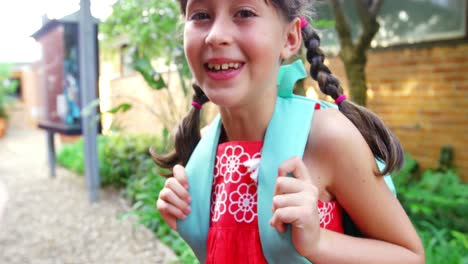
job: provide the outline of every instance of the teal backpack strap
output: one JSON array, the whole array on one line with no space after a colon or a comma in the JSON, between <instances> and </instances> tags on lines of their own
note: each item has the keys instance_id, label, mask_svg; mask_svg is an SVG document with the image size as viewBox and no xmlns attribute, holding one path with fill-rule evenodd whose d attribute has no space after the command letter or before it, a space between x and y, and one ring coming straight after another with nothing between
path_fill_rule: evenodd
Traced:
<instances>
[{"instance_id":1,"label":"teal backpack strap","mask_svg":"<svg viewBox=\"0 0 468 264\"><path fill-rule=\"evenodd\" d=\"M185 168L189 186L189 193L192 199L192 211L185 220L177 220L178 232L191 248L200 262L205 264L206 256L206 249L207 237L210 220L210 201L216 151L219 139L221 128L221 119L218 114L210 125L192 154Z\"/></svg>"},{"instance_id":2,"label":"teal backpack strap","mask_svg":"<svg viewBox=\"0 0 468 264\"><path fill-rule=\"evenodd\" d=\"M302 60L297 60L293 63L288 65L281 66L279 70L278 81L277 83L278 87L278 96L285 98L289 98L294 97L293 93L294 85L298 80L306 78L307 74L304 68Z\"/></svg>"},{"instance_id":3,"label":"teal backpack strap","mask_svg":"<svg viewBox=\"0 0 468 264\"><path fill-rule=\"evenodd\" d=\"M383 176L388 188L389 188L395 197L397 194L395 186L393 182L390 174L387 174ZM375 158L378 167L380 171L384 171L383 170L385 167L385 163L379 159Z\"/></svg>"},{"instance_id":4,"label":"teal backpack strap","mask_svg":"<svg viewBox=\"0 0 468 264\"><path fill-rule=\"evenodd\" d=\"M278 79L278 92L279 96L276 102L275 110L268 126L265 137L261 157L258 182L258 201L257 205L259 229L263 253L269 263L310 263L307 259L301 256L296 250L291 240L291 231L289 225L285 233L280 233L268 224L273 214L271 210L278 169L280 164L286 160L294 156L302 157L305 149L309 134L314 111L314 105L311 100L303 97L293 95L294 84L299 80L307 76L302 62L299 60L292 64L281 67Z\"/></svg>"},{"instance_id":5,"label":"teal backpack strap","mask_svg":"<svg viewBox=\"0 0 468 264\"><path fill-rule=\"evenodd\" d=\"M311 100L297 97L291 98L284 98L278 97L274 114L271 120L266 133L261 157L258 184L258 204L257 204L259 228L263 252L265 257L269 263L310 263L307 259L301 256L296 250L291 240L291 231L289 225L285 233L280 233L269 224L272 214L271 210L274 191L279 165L286 160L294 156L302 157L307 142L314 110L314 105Z\"/></svg>"}]
</instances>

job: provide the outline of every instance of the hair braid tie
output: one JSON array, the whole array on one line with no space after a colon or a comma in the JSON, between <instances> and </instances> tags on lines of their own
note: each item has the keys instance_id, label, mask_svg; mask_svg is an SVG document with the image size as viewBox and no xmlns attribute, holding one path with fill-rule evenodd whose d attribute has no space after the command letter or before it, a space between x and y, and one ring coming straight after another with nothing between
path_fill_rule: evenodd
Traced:
<instances>
[{"instance_id":1,"label":"hair braid tie","mask_svg":"<svg viewBox=\"0 0 468 264\"><path fill-rule=\"evenodd\" d=\"M207 102L209 101L209 100L201 88L201 87L196 84L192 84L192 88L194 89L194 93L192 98L192 102L194 102L198 105L191 104L195 107L199 109ZM201 107L198 107L199 106Z\"/></svg>"},{"instance_id":2,"label":"hair braid tie","mask_svg":"<svg viewBox=\"0 0 468 264\"><path fill-rule=\"evenodd\" d=\"M303 29L309 24L307 20L304 16L301 16L300 19L300 25L301 29Z\"/></svg>"},{"instance_id":3,"label":"hair braid tie","mask_svg":"<svg viewBox=\"0 0 468 264\"><path fill-rule=\"evenodd\" d=\"M203 106L203 105L195 101L192 101L191 105L197 109L200 110L202 110Z\"/></svg>"}]
</instances>

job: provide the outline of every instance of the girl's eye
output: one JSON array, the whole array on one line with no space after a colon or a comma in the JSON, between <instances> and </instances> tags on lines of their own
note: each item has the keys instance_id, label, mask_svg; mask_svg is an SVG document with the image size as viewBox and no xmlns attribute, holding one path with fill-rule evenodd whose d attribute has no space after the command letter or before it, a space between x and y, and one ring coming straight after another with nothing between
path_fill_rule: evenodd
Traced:
<instances>
[{"instance_id":1,"label":"girl's eye","mask_svg":"<svg viewBox=\"0 0 468 264\"><path fill-rule=\"evenodd\" d=\"M200 13L196 13L191 16L190 15L190 20L202 20L209 19L210 17L208 13L198 12Z\"/></svg>"},{"instance_id":2,"label":"girl's eye","mask_svg":"<svg viewBox=\"0 0 468 264\"><path fill-rule=\"evenodd\" d=\"M242 9L244 10L240 10L236 15L238 17L243 18L247 18L256 16L256 14L250 10L246 9Z\"/></svg>"}]
</instances>

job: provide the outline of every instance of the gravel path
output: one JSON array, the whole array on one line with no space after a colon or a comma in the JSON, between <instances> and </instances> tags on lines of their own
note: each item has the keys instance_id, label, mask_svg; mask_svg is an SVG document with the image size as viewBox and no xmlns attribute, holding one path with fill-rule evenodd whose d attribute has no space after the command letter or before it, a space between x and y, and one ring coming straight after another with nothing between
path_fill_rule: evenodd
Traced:
<instances>
[{"instance_id":1,"label":"gravel path","mask_svg":"<svg viewBox=\"0 0 468 264\"><path fill-rule=\"evenodd\" d=\"M89 203L84 179L62 168L57 168L57 177L53 179L48 177L45 141L45 135L43 131L26 128L23 124L21 114L15 113L6 137L0 139L0 264L55 263L174 263L174 254L153 237L152 233L143 227L135 227L130 220L121 221L117 218L124 212L124 206L117 192L112 190L101 190L100 201L94 204Z\"/></svg>"}]
</instances>

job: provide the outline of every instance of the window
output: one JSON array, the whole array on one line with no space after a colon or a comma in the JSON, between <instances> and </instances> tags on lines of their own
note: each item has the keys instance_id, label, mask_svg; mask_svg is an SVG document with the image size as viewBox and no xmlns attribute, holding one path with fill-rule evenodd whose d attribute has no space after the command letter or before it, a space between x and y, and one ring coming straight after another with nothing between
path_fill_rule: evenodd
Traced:
<instances>
[{"instance_id":1,"label":"window","mask_svg":"<svg viewBox=\"0 0 468 264\"><path fill-rule=\"evenodd\" d=\"M429 41L461 38L466 36L467 12L467 0L385 0L379 14L378 19L380 25L380 29L372 43L372 47L385 47L397 44L409 44ZM337 37L334 28L333 23L326 23L334 20L332 11L329 5L322 5L317 8L317 27L321 35L323 46L329 50L337 50L338 46ZM343 9L351 27L353 38L357 38L361 29L361 25L354 6L354 1L341 0L343 5Z\"/></svg>"}]
</instances>

